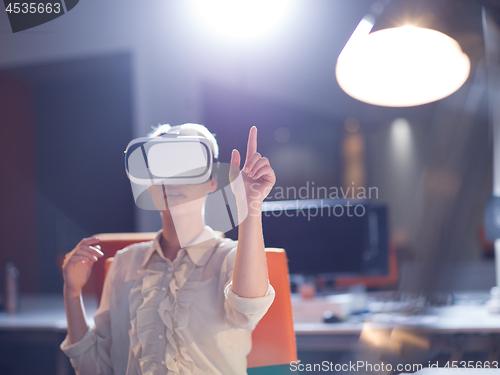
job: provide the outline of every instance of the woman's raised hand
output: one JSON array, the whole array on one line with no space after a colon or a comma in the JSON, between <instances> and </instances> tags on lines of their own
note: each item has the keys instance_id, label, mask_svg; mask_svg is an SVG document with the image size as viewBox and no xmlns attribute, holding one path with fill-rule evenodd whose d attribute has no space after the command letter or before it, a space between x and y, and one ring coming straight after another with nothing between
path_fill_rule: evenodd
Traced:
<instances>
[{"instance_id":1,"label":"woman's raised hand","mask_svg":"<svg viewBox=\"0 0 500 375\"><path fill-rule=\"evenodd\" d=\"M101 257L103 256L99 245L100 239L96 237L82 239L80 242L72 251L66 254L62 267L65 286L65 293L68 293L72 296L79 296L83 287L88 281L93 264Z\"/></svg>"},{"instance_id":2,"label":"woman's raised hand","mask_svg":"<svg viewBox=\"0 0 500 375\"><path fill-rule=\"evenodd\" d=\"M268 159L257 152L257 129L254 125L250 130L248 140L246 158L242 171L239 170L241 159L238 150L234 149L231 156L230 179L233 192L236 196L238 201L242 201L243 188L248 207L256 208L255 203L261 204L270 192L276 181L275 173L271 167ZM235 181L241 176L244 184L239 184Z\"/></svg>"}]
</instances>

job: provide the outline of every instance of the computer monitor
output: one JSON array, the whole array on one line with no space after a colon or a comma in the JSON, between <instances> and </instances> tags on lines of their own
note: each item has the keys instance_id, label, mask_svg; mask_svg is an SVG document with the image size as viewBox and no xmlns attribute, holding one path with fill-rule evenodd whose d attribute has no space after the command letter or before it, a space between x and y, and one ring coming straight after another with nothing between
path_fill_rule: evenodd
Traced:
<instances>
[{"instance_id":1,"label":"computer monitor","mask_svg":"<svg viewBox=\"0 0 500 375\"><path fill-rule=\"evenodd\" d=\"M385 205L368 201L355 201L324 199L322 200L297 200L264 202L262 215L265 246L284 248L287 253L290 274L315 275L322 275L335 277L349 275L388 275L388 211Z\"/></svg>"}]
</instances>

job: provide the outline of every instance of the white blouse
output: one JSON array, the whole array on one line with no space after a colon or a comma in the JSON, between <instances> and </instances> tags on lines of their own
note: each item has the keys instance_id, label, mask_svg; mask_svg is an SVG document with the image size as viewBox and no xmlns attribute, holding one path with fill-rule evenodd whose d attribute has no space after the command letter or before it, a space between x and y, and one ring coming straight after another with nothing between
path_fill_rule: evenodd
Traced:
<instances>
[{"instance_id":1,"label":"white blouse","mask_svg":"<svg viewBox=\"0 0 500 375\"><path fill-rule=\"evenodd\" d=\"M68 355L77 374L155 375L170 374L246 374L246 357L251 348L251 331L267 311L274 299L274 290L270 284L266 296L255 298L241 298L233 292L231 286L237 242L219 237L207 226L193 244L180 250L173 262L165 258L159 243L161 230L153 241L130 245L117 253L107 275L99 308L94 316L95 324L79 342L69 345L67 336L60 348Z\"/></svg>"}]
</instances>

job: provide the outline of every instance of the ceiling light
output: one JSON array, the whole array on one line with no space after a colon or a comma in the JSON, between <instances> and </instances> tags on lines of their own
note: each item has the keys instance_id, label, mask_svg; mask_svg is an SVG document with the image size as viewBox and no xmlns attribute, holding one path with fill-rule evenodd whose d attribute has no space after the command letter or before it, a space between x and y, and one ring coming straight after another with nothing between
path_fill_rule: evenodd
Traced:
<instances>
[{"instance_id":1,"label":"ceiling light","mask_svg":"<svg viewBox=\"0 0 500 375\"><path fill-rule=\"evenodd\" d=\"M387 28L370 33L374 19L366 16L357 27L338 58L336 68L336 76L339 85L347 94L358 100L375 105L397 107L416 106L436 101L450 95L461 87L468 78L470 70L470 61L456 40L445 34L430 28L417 27L409 25Z\"/></svg>"},{"instance_id":2,"label":"ceiling light","mask_svg":"<svg viewBox=\"0 0 500 375\"><path fill-rule=\"evenodd\" d=\"M288 8L291 0L193 0L196 8L201 17L215 30L228 36L239 38L253 37L261 34L269 30L277 24Z\"/></svg>"}]
</instances>

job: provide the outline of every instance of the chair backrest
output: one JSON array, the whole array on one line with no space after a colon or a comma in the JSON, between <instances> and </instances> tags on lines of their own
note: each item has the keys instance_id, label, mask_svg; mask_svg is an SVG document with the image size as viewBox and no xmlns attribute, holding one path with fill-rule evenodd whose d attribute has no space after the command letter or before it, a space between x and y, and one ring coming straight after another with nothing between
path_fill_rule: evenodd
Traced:
<instances>
[{"instance_id":1,"label":"chair backrest","mask_svg":"<svg viewBox=\"0 0 500 375\"><path fill-rule=\"evenodd\" d=\"M297 353L292 313L290 285L288 275L288 267L286 254L283 249L267 248L266 253L270 282L276 292L276 297L271 307L255 328L252 334L252 349L247 358L248 368L288 364L292 361L297 361ZM96 235L102 239L100 244L104 255L103 259L108 259L104 265L100 262L93 267L94 288L100 299L106 271L115 253L119 250L133 243L152 240L156 233L110 233Z\"/></svg>"}]
</instances>

